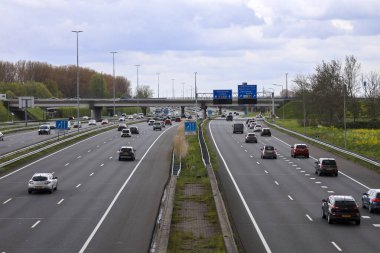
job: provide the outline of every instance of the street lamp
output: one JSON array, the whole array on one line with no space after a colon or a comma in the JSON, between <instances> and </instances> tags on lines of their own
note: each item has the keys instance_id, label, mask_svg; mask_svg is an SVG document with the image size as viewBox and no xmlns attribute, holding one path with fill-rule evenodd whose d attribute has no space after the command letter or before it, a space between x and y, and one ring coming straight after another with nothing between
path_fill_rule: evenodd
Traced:
<instances>
[{"instance_id":1,"label":"street lamp","mask_svg":"<svg viewBox=\"0 0 380 253\"><path fill-rule=\"evenodd\" d=\"M109 52L113 55L113 118L116 114L115 105L115 65L114 56L117 52L115 51L111 51L113 52Z\"/></svg>"},{"instance_id":2,"label":"street lamp","mask_svg":"<svg viewBox=\"0 0 380 253\"><path fill-rule=\"evenodd\" d=\"M195 98L196 108L196 112L198 110L197 101L197 72L194 72L195 78L195 87L194 92L195 90ZM196 115L198 115L197 113Z\"/></svg>"},{"instance_id":3,"label":"street lamp","mask_svg":"<svg viewBox=\"0 0 380 253\"><path fill-rule=\"evenodd\" d=\"M174 80L176 79L171 79L172 81L172 98L174 99L175 96L174 91Z\"/></svg>"},{"instance_id":4,"label":"street lamp","mask_svg":"<svg viewBox=\"0 0 380 253\"><path fill-rule=\"evenodd\" d=\"M275 113L274 106L274 89L272 88L267 88L272 90L272 95L271 93L272 97L272 121L274 122Z\"/></svg>"},{"instance_id":5,"label":"street lamp","mask_svg":"<svg viewBox=\"0 0 380 253\"><path fill-rule=\"evenodd\" d=\"M281 86L282 90L281 92L281 96L283 99L282 98L283 104L282 108L283 106L283 114L282 118L285 119L284 112L284 108L285 102L284 98L283 85L277 84L272 84L275 86Z\"/></svg>"},{"instance_id":6,"label":"street lamp","mask_svg":"<svg viewBox=\"0 0 380 253\"><path fill-rule=\"evenodd\" d=\"M84 31L77 30L75 31L71 31L77 34L76 38L77 36L77 44L76 42L77 46L77 118L78 132L79 134L79 115L80 117L79 108L79 59L78 42L79 33L83 32Z\"/></svg>"},{"instance_id":7,"label":"street lamp","mask_svg":"<svg viewBox=\"0 0 380 253\"><path fill-rule=\"evenodd\" d=\"M155 73L157 74L158 88L157 87L158 96L157 96L159 99L159 77L160 73Z\"/></svg>"},{"instance_id":8,"label":"street lamp","mask_svg":"<svg viewBox=\"0 0 380 253\"><path fill-rule=\"evenodd\" d=\"M138 64L135 65L137 69L137 82L136 91L136 95L137 97L139 86L139 70L138 72L139 66L142 66Z\"/></svg>"},{"instance_id":9,"label":"street lamp","mask_svg":"<svg viewBox=\"0 0 380 253\"><path fill-rule=\"evenodd\" d=\"M347 136L346 119L346 84L344 82L344 78L342 75L341 77L343 85L343 109L344 113L343 117L344 125L344 148L348 147L347 146Z\"/></svg>"},{"instance_id":10,"label":"street lamp","mask_svg":"<svg viewBox=\"0 0 380 253\"><path fill-rule=\"evenodd\" d=\"M185 97L184 92L184 88L185 82L182 82L182 96L184 100L184 95Z\"/></svg>"}]
</instances>

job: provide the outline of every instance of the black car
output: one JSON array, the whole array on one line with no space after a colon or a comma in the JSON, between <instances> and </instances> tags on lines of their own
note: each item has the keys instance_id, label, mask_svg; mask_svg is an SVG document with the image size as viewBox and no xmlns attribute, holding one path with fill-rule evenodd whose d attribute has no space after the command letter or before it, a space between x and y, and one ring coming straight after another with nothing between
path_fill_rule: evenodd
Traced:
<instances>
[{"instance_id":1,"label":"black car","mask_svg":"<svg viewBox=\"0 0 380 253\"><path fill-rule=\"evenodd\" d=\"M139 130L137 126L130 126L129 128L132 134L139 134Z\"/></svg>"},{"instance_id":2,"label":"black car","mask_svg":"<svg viewBox=\"0 0 380 253\"><path fill-rule=\"evenodd\" d=\"M226 120L227 121L233 121L233 116L231 115L227 115Z\"/></svg>"},{"instance_id":3,"label":"black car","mask_svg":"<svg viewBox=\"0 0 380 253\"><path fill-rule=\"evenodd\" d=\"M255 133L247 133L245 137L245 143L252 143L250 142L254 143L257 143L258 141Z\"/></svg>"},{"instance_id":4,"label":"black car","mask_svg":"<svg viewBox=\"0 0 380 253\"><path fill-rule=\"evenodd\" d=\"M362 199L362 204L363 208L368 208L369 212L371 213L375 211L380 210L380 189L369 189L368 192L363 194Z\"/></svg>"},{"instance_id":5,"label":"black car","mask_svg":"<svg viewBox=\"0 0 380 253\"><path fill-rule=\"evenodd\" d=\"M119 124L117 129L118 131L122 131L122 130L127 128L127 125L122 123L123 124Z\"/></svg>"},{"instance_id":6,"label":"black car","mask_svg":"<svg viewBox=\"0 0 380 253\"><path fill-rule=\"evenodd\" d=\"M133 147L127 146L122 146L120 150L118 151L119 155L119 156L118 160L120 161L125 159L126 160L130 160L134 161L135 159L135 151L136 151Z\"/></svg>"},{"instance_id":7,"label":"black car","mask_svg":"<svg viewBox=\"0 0 380 253\"><path fill-rule=\"evenodd\" d=\"M242 123L237 123L233 124L233 133L239 133L243 134L244 132L244 124Z\"/></svg>"},{"instance_id":8,"label":"black car","mask_svg":"<svg viewBox=\"0 0 380 253\"><path fill-rule=\"evenodd\" d=\"M262 136L269 136L270 137L271 136L271 132L269 128L262 128L261 135Z\"/></svg>"},{"instance_id":9,"label":"black car","mask_svg":"<svg viewBox=\"0 0 380 253\"><path fill-rule=\"evenodd\" d=\"M315 174L317 174L320 176L323 174L338 176L338 167L336 162L334 158L319 158L319 160L315 162Z\"/></svg>"},{"instance_id":10,"label":"black car","mask_svg":"<svg viewBox=\"0 0 380 253\"><path fill-rule=\"evenodd\" d=\"M331 195L328 199L322 199L322 218L326 218L329 224L331 224L336 221L347 221L349 222L354 221L356 225L360 225L360 214L358 206L355 200L352 196L335 195Z\"/></svg>"}]
</instances>

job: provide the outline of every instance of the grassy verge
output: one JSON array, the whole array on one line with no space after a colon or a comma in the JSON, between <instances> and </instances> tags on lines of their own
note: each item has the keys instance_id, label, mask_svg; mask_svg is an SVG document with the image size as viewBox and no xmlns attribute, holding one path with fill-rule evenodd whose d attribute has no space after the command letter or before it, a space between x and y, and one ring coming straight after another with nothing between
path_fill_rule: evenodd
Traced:
<instances>
[{"instance_id":1,"label":"grassy verge","mask_svg":"<svg viewBox=\"0 0 380 253\"><path fill-rule=\"evenodd\" d=\"M224 243L219 224L209 179L201 157L201 152L197 135L185 136L185 140L187 143L187 153L182 160L182 170L177 182L172 219L172 227L169 239L168 252L189 252L189 245L191 245L191 252L225 252ZM199 202L207 205L207 211L204 217L208 222L215 225L216 233L209 237L196 236L196 235L190 232L179 229L177 225L184 221L185 217L182 216L181 208L183 201ZM196 184L201 185L203 189L202 194L189 196L185 195L185 188L187 184Z\"/></svg>"}]
</instances>

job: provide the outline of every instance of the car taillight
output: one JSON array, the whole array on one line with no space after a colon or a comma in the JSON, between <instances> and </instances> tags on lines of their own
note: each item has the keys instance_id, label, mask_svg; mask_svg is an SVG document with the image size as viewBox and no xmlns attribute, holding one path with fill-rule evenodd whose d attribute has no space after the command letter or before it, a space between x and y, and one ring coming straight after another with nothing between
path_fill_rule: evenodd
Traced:
<instances>
[{"instance_id":1,"label":"car taillight","mask_svg":"<svg viewBox=\"0 0 380 253\"><path fill-rule=\"evenodd\" d=\"M331 207L331 212L335 212L339 210L339 208L338 207L334 205L334 206Z\"/></svg>"},{"instance_id":2,"label":"car taillight","mask_svg":"<svg viewBox=\"0 0 380 253\"><path fill-rule=\"evenodd\" d=\"M373 197L372 202L380 202L380 198L374 198Z\"/></svg>"}]
</instances>

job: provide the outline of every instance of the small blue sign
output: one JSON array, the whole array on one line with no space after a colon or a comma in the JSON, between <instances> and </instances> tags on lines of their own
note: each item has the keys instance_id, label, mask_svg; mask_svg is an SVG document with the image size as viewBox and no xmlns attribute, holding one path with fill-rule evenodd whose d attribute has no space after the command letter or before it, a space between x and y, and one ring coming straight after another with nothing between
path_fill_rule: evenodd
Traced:
<instances>
[{"instance_id":1,"label":"small blue sign","mask_svg":"<svg viewBox=\"0 0 380 253\"><path fill-rule=\"evenodd\" d=\"M232 90L213 90L213 104L232 104Z\"/></svg>"},{"instance_id":2,"label":"small blue sign","mask_svg":"<svg viewBox=\"0 0 380 253\"><path fill-rule=\"evenodd\" d=\"M238 85L238 104L257 104L257 85L248 85L244 84L242 85Z\"/></svg>"},{"instance_id":3,"label":"small blue sign","mask_svg":"<svg viewBox=\"0 0 380 253\"><path fill-rule=\"evenodd\" d=\"M56 120L56 129L64 130L68 130L69 129L68 126L68 121L66 120Z\"/></svg>"},{"instance_id":4,"label":"small blue sign","mask_svg":"<svg viewBox=\"0 0 380 253\"><path fill-rule=\"evenodd\" d=\"M185 124L185 133L195 133L197 129L197 126L195 121L186 121Z\"/></svg>"}]
</instances>

